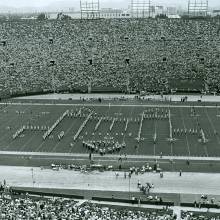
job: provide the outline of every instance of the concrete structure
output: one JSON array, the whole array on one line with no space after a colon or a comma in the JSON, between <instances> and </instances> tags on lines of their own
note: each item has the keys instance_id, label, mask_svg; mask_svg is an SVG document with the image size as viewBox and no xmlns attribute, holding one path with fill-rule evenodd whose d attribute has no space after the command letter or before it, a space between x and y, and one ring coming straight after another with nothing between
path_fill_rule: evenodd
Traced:
<instances>
[{"instance_id":1,"label":"concrete structure","mask_svg":"<svg viewBox=\"0 0 220 220\"><path fill-rule=\"evenodd\" d=\"M166 13L168 14L166 15L176 15L177 14L177 10L176 7L167 7Z\"/></svg>"},{"instance_id":2,"label":"concrete structure","mask_svg":"<svg viewBox=\"0 0 220 220\"><path fill-rule=\"evenodd\" d=\"M117 18L127 18L131 17L130 15L130 11L128 10L124 10L108 8L104 8L100 10L100 18L108 19ZM81 12L79 11L74 11L70 12L61 12L64 14L69 16L74 19L81 19ZM58 13L56 12L51 12L47 13L49 19L56 19Z\"/></svg>"},{"instance_id":3,"label":"concrete structure","mask_svg":"<svg viewBox=\"0 0 220 220\"><path fill-rule=\"evenodd\" d=\"M220 9L215 9L217 10L213 10L211 15L214 16L220 16Z\"/></svg>"}]
</instances>

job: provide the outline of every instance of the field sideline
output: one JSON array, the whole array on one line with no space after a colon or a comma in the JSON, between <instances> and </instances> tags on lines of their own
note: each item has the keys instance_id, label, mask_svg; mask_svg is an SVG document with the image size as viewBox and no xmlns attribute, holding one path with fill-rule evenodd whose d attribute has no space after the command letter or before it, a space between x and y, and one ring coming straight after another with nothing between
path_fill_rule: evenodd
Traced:
<instances>
[{"instance_id":1,"label":"field sideline","mask_svg":"<svg viewBox=\"0 0 220 220\"><path fill-rule=\"evenodd\" d=\"M68 106L74 106L79 107L77 106L100 107L148 107L157 108L155 107L162 108L173 108L171 107L180 108L188 108L194 106L197 108L220 108L220 104L219 107L215 102L215 105L211 105L211 103L201 104L195 103L181 104L181 105L174 102L170 102L171 103L167 104L168 102L160 102L160 104L153 104L144 102L140 104L137 104L137 102L126 102L128 103L121 102L121 104L118 102L111 101L104 103L98 103L94 102L94 103L89 102L85 102L79 101L81 103L62 103L62 101L51 102L51 103L46 102L46 103L39 101L40 102L36 102L30 101L32 102L26 102L28 101L22 102L17 100L16 102L4 102L0 103L0 105L5 106L5 105L10 106Z\"/></svg>"},{"instance_id":2,"label":"field sideline","mask_svg":"<svg viewBox=\"0 0 220 220\"><path fill-rule=\"evenodd\" d=\"M104 100L125 99L130 99L128 100L134 99L136 95L134 94L105 94L94 94L96 93L88 94L60 94L54 93L56 94L35 95L31 96L25 96L16 98L13 100L20 100L18 101L27 100L79 100L86 99L86 100L102 98ZM167 101L171 100L173 102L180 102L182 97L186 96L184 95L180 95L177 94L173 95L162 95L164 96L158 95L150 95L142 96L145 100L158 101ZM190 102L198 102L199 99L203 102L207 102L211 103L216 102L220 102L220 96L208 95L187 95L187 101Z\"/></svg>"}]
</instances>

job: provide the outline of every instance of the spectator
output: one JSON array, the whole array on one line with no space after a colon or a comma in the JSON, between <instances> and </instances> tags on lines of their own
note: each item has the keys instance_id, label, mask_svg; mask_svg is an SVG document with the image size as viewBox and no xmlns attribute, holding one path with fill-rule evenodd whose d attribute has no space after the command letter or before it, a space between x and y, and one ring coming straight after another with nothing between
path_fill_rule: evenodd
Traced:
<instances>
[{"instance_id":1,"label":"spectator","mask_svg":"<svg viewBox=\"0 0 220 220\"><path fill-rule=\"evenodd\" d=\"M105 19L89 21L83 20L62 21L58 20L54 21L1 21L0 26L1 31L0 76L0 89L3 94L23 94L33 92L73 90L87 91L90 87L92 90L131 91L137 92L146 91L161 94L178 89L212 92L219 91L220 86L219 69L219 57L218 44L219 40L218 25L218 19L212 19L189 20L180 19Z\"/></svg>"}]
</instances>

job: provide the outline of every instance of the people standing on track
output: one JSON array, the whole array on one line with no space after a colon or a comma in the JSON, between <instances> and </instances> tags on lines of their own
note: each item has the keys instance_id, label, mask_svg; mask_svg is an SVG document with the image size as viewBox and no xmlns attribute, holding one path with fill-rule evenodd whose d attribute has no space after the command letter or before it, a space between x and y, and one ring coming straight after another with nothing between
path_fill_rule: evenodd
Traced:
<instances>
[{"instance_id":1,"label":"people standing on track","mask_svg":"<svg viewBox=\"0 0 220 220\"><path fill-rule=\"evenodd\" d=\"M116 179L118 179L119 175L119 173L117 172L115 172Z\"/></svg>"}]
</instances>

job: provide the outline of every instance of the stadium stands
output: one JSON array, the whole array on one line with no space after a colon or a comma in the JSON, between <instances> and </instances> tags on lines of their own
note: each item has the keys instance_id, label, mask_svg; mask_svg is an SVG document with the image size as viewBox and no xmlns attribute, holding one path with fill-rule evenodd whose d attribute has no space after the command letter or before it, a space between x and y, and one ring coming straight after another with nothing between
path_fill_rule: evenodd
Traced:
<instances>
[{"instance_id":1,"label":"stadium stands","mask_svg":"<svg viewBox=\"0 0 220 220\"><path fill-rule=\"evenodd\" d=\"M193 212L187 211L189 212L182 211L181 214L181 219L184 220L200 220L198 219L207 220L219 220L220 218L220 214L218 213L201 212Z\"/></svg>"},{"instance_id":2,"label":"stadium stands","mask_svg":"<svg viewBox=\"0 0 220 220\"><path fill-rule=\"evenodd\" d=\"M105 20L80 20L60 21L56 20L46 21L28 21L0 22L1 35L0 66L0 88L1 94L23 94L33 92L51 91L55 90L60 91L86 91L90 88L94 91L125 91L129 89L133 91L142 91L157 92L175 90L206 91L210 92L219 90L219 79L218 75L219 69L219 52L218 45L219 39L217 19L186 20L182 19L109 19Z\"/></svg>"},{"instance_id":3,"label":"stadium stands","mask_svg":"<svg viewBox=\"0 0 220 220\"><path fill-rule=\"evenodd\" d=\"M72 199L43 197L36 197L25 195L12 195L3 195L0 200L1 205L0 218L1 219L9 220L16 219L20 220L25 219L45 219L50 220L54 219L77 220L105 220L109 219L114 220L118 219L123 220L123 219L130 220L149 219L153 219L157 220L161 219L165 220L166 219L175 219L173 212L169 210L153 209L142 209L130 207L125 208L118 206L99 205L92 203L88 202L80 203Z\"/></svg>"}]
</instances>

